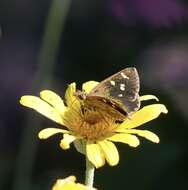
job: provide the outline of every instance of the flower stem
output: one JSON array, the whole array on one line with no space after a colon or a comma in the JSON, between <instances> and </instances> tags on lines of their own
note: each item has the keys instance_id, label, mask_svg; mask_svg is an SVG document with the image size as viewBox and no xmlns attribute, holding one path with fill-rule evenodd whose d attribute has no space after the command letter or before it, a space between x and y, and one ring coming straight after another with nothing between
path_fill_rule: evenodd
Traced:
<instances>
[{"instance_id":1,"label":"flower stem","mask_svg":"<svg viewBox=\"0 0 188 190\"><path fill-rule=\"evenodd\" d=\"M61 40L62 33L64 29L66 20L70 5L71 0L51 0L51 4L46 21L40 52L39 51L38 69L35 75L33 85L34 85L33 89L36 93L40 89L45 89L49 87L52 80L56 61L57 56ZM27 117L26 125L23 129L23 136L21 140L20 148L16 162L15 173L13 184L13 190L28 189L26 190L35 189L32 185L32 178L37 149L38 144L36 139L37 131L39 131L40 121L39 119L34 119L32 114L29 114L28 119Z\"/></svg>"},{"instance_id":2,"label":"flower stem","mask_svg":"<svg viewBox=\"0 0 188 190\"><path fill-rule=\"evenodd\" d=\"M92 187L94 182L94 171L95 169L93 164L88 160L87 155L86 156L86 164L85 179L85 185L90 186L88 187Z\"/></svg>"}]
</instances>

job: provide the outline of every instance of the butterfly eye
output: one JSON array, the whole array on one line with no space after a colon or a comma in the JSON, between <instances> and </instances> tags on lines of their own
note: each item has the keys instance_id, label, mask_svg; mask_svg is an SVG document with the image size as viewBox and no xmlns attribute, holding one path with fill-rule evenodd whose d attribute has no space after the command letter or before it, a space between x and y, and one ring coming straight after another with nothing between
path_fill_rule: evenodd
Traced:
<instances>
[{"instance_id":1,"label":"butterfly eye","mask_svg":"<svg viewBox=\"0 0 188 190\"><path fill-rule=\"evenodd\" d=\"M81 100L85 100L87 95L86 95L85 91L82 91L78 90L74 93L74 97L75 96Z\"/></svg>"},{"instance_id":2,"label":"butterfly eye","mask_svg":"<svg viewBox=\"0 0 188 190\"><path fill-rule=\"evenodd\" d=\"M97 89L93 91L95 92L93 93L98 93L100 91Z\"/></svg>"}]
</instances>

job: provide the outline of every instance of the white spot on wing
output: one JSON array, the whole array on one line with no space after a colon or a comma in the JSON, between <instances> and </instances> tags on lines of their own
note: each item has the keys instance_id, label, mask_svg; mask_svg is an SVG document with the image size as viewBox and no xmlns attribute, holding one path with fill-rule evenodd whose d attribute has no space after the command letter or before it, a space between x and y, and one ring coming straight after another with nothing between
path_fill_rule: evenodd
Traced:
<instances>
[{"instance_id":1,"label":"white spot on wing","mask_svg":"<svg viewBox=\"0 0 188 190\"><path fill-rule=\"evenodd\" d=\"M118 97L123 97L123 94L118 94Z\"/></svg>"},{"instance_id":2,"label":"white spot on wing","mask_svg":"<svg viewBox=\"0 0 188 190\"><path fill-rule=\"evenodd\" d=\"M129 77L122 72L121 71L121 76L126 79L129 79Z\"/></svg>"},{"instance_id":3,"label":"white spot on wing","mask_svg":"<svg viewBox=\"0 0 188 190\"><path fill-rule=\"evenodd\" d=\"M115 81L111 80L110 82L112 86L115 86Z\"/></svg>"},{"instance_id":4,"label":"white spot on wing","mask_svg":"<svg viewBox=\"0 0 188 190\"><path fill-rule=\"evenodd\" d=\"M120 84L120 89L121 91L125 91L125 86L121 86Z\"/></svg>"}]
</instances>

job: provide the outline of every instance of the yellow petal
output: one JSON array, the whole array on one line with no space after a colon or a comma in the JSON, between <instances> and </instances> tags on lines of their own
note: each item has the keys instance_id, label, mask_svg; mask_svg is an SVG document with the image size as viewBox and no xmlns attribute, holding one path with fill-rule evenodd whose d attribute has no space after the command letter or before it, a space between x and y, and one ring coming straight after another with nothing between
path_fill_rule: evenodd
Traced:
<instances>
[{"instance_id":1,"label":"yellow petal","mask_svg":"<svg viewBox=\"0 0 188 190\"><path fill-rule=\"evenodd\" d=\"M40 94L41 98L50 104L56 109L60 112L59 113L63 114L66 109L66 108L63 101L60 96L53 92L53 91L48 90L44 90L40 92Z\"/></svg>"},{"instance_id":2,"label":"yellow petal","mask_svg":"<svg viewBox=\"0 0 188 190\"><path fill-rule=\"evenodd\" d=\"M70 190L70 184L72 188L72 185L73 187L75 183L74 182L76 181L76 177L74 176L70 176L64 179L58 179L54 185L52 189L53 190L60 190L64 189L67 190L65 189L69 190L67 188L68 186Z\"/></svg>"},{"instance_id":3,"label":"yellow petal","mask_svg":"<svg viewBox=\"0 0 188 190\"><path fill-rule=\"evenodd\" d=\"M58 179L54 185L52 189L53 190L96 190L95 188L86 186L82 184L74 182L76 181L76 177L74 176L70 176L64 179Z\"/></svg>"},{"instance_id":4,"label":"yellow petal","mask_svg":"<svg viewBox=\"0 0 188 190\"><path fill-rule=\"evenodd\" d=\"M63 138L60 143L60 147L65 150L70 148L70 144L77 138L75 136L67 134L65 134L64 133Z\"/></svg>"},{"instance_id":5,"label":"yellow petal","mask_svg":"<svg viewBox=\"0 0 188 190\"><path fill-rule=\"evenodd\" d=\"M38 135L39 138L42 139L46 139L58 133L69 133L69 131L57 128L48 128L41 130Z\"/></svg>"},{"instance_id":6,"label":"yellow petal","mask_svg":"<svg viewBox=\"0 0 188 190\"><path fill-rule=\"evenodd\" d=\"M118 151L116 147L112 142L105 140L103 141L98 142L98 143L103 151L104 155L106 159L109 164L109 165L114 166L118 164L119 160L119 155Z\"/></svg>"},{"instance_id":7,"label":"yellow petal","mask_svg":"<svg viewBox=\"0 0 188 190\"><path fill-rule=\"evenodd\" d=\"M127 119L117 128L120 129L124 128L128 129L135 128L154 119L158 117L161 113L167 113L168 111L164 105L162 104L151 104L153 105L146 106L141 109L135 113L129 118L131 119Z\"/></svg>"},{"instance_id":8,"label":"yellow petal","mask_svg":"<svg viewBox=\"0 0 188 190\"><path fill-rule=\"evenodd\" d=\"M123 130L119 130L122 132L134 134L136 134L147 139L148 140L149 140L155 143L159 143L160 140L158 136L152 132L147 130L143 130L131 129L126 130L128 129L121 129Z\"/></svg>"},{"instance_id":9,"label":"yellow petal","mask_svg":"<svg viewBox=\"0 0 188 190\"><path fill-rule=\"evenodd\" d=\"M119 142L127 144L132 147L137 147L139 144L139 139L134 135L129 134L125 134L121 133L123 134L116 134L109 138L107 139L115 142Z\"/></svg>"},{"instance_id":10,"label":"yellow petal","mask_svg":"<svg viewBox=\"0 0 188 190\"><path fill-rule=\"evenodd\" d=\"M77 101L74 95L74 94L76 91L76 83L70 83L72 84L68 85L68 87L66 91L65 96L66 103L70 108L74 102Z\"/></svg>"},{"instance_id":11,"label":"yellow petal","mask_svg":"<svg viewBox=\"0 0 188 190\"><path fill-rule=\"evenodd\" d=\"M99 145L97 144L87 144L86 147L86 153L88 158L93 165L97 168L98 168L104 165L105 164L105 160L104 155Z\"/></svg>"},{"instance_id":12,"label":"yellow petal","mask_svg":"<svg viewBox=\"0 0 188 190\"><path fill-rule=\"evenodd\" d=\"M27 95L26 96L22 96L20 100L20 104L24 105L25 106L33 109L45 116L54 121L58 123L63 124L62 118L60 114L58 113L56 109L55 109L46 102L42 100L39 97Z\"/></svg>"},{"instance_id":13,"label":"yellow petal","mask_svg":"<svg viewBox=\"0 0 188 190\"><path fill-rule=\"evenodd\" d=\"M140 101L143 101L155 99L156 101L160 101L159 100L156 96L152 95L142 95L144 96L140 96Z\"/></svg>"},{"instance_id":14,"label":"yellow petal","mask_svg":"<svg viewBox=\"0 0 188 190\"><path fill-rule=\"evenodd\" d=\"M95 87L99 84L99 82L93 81L89 81L84 83L83 82L82 89L87 93L88 93Z\"/></svg>"}]
</instances>

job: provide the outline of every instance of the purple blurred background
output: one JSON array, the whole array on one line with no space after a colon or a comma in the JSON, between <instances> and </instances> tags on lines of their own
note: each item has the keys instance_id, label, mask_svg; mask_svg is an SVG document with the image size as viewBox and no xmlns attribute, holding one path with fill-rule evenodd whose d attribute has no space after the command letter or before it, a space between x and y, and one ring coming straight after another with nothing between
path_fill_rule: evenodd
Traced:
<instances>
[{"instance_id":1,"label":"purple blurred background","mask_svg":"<svg viewBox=\"0 0 188 190\"><path fill-rule=\"evenodd\" d=\"M154 122L145 126L158 134L161 139L160 145L153 145L143 140L139 149L133 150L127 146L118 145L121 159L119 166L112 168L108 166L96 171L96 188L101 189L111 189L124 187L128 189L152 190L159 189L187 189L188 167L188 153L187 149L188 141L188 105L187 101L188 93L188 35L188 1L163 0L142 0L78 1L70 1L70 6L64 23L52 72L48 75L41 74L36 82L36 77L40 69L40 57L47 16L53 1L48 0L42 1L20 0L13 2L2 0L0 4L0 24L1 28L0 47L0 63L1 67L0 82L1 89L0 100L1 104L0 127L1 131L0 136L0 174L1 180L0 189L27 190L32 189L49 189L56 178L71 175L77 175L79 181L84 182L84 157L76 152L73 147L68 151L61 151L58 145L61 136L54 137L46 141L41 141L36 137L39 130L48 126L57 126L57 125L36 113L19 105L19 98L25 94L32 94L37 95L41 89L50 88L63 96L68 83L76 81L80 87L82 82L90 80L100 80L128 66L136 66L140 74L141 82L141 94L154 94L169 108L169 114L160 118ZM28 138L32 146L24 147L25 157L19 158L21 148ZM20 187L17 184L21 175L23 179ZM23 167L18 167L18 161L22 163ZM47 62L51 55L46 55ZM25 132L26 128L30 129L29 133ZM53 32L50 39L54 40ZM32 157L31 163L27 160ZM41 70L49 69L45 67Z\"/></svg>"}]
</instances>

